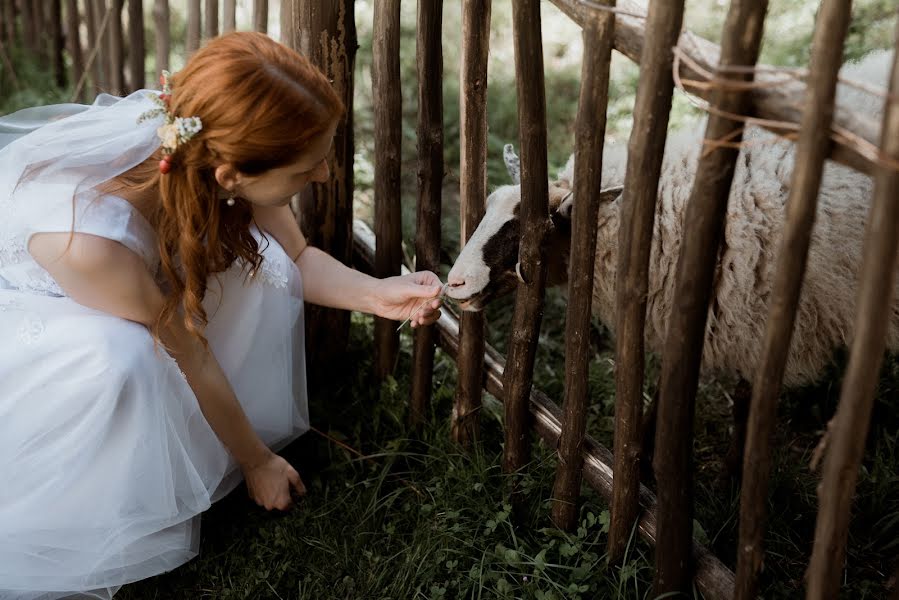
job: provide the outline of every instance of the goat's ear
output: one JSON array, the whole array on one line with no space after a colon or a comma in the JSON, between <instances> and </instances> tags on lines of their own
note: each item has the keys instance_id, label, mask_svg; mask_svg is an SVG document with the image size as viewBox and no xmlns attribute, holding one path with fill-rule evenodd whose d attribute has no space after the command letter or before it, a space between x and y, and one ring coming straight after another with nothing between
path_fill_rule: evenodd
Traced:
<instances>
[{"instance_id":1,"label":"goat's ear","mask_svg":"<svg viewBox=\"0 0 899 600\"><path fill-rule=\"evenodd\" d=\"M503 151L503 156L506 167L512 181L516 185L520 184L520 158L515 154L513 144L505 144Z\"/></svg>"},{"instance_id":2,"label":"goat's ear","mask_svg":"<svg viewBox=\"0 0 899 600\"><path fill-rule=\"evenodd\" d=\"M600 204L613 201L617 199L623 192L623 186L619 186L621 185L602 189L600 192Z\"/></svg>"}]
</instances>

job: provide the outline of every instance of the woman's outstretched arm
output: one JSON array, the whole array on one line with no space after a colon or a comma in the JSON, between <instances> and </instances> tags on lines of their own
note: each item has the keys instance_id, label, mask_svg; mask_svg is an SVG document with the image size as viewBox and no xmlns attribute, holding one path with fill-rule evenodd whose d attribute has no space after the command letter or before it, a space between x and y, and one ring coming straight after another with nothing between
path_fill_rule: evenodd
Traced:
<instances>
[{"instance_id":1,"label":"woman's outstretched arm","mask_svg":"<svg viewBox=\"0 0 899 600\"><path fill-rule=\"evenodd\" d=\"M261 230L275 238L290 257L294 259L303 276L304 300L311 303L330 307L369 313L390 319L403 320L412 317L412 326L432 323L439 318L440 294L443 288L439 278L431 272L423 271L406 276L378 279L350 268L319 249L308 246L289 207L254 207L254 217Z\"/></svg>"}]
</instances>

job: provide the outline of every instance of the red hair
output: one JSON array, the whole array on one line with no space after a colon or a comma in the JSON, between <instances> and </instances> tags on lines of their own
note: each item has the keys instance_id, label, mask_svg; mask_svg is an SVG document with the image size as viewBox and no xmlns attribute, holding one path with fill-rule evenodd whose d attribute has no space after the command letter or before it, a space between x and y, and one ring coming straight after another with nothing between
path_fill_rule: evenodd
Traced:
<instances>
[{"instance_id":1,"label":"red hair","mask_svg":"<svg viewBox=\"0 0 899 600\"><path fill-rule=\"evenodd\" d=\"M293 162L346 111L326 77L302 55L258 32L232 32L211 40L193 55L183 69L171 78L172 95L169 104L172 114L181 117L199 116L203 123L202 131L175 152L170 173L161 176L156 169L161 151L140 167L146 177L133 172L130 180L143 179L145 188L158 186L161 199L155 217L162 268L169 287L166 304L153 332L158 339L159 328L172 319L180 306L187 329L200 338L208 318L202 306L208 275L226 270L238 259L257 269L263 259L250 230L252 215L249 203L239 199L234 206L224 206L213 171L218 164L231 163L241 172L252 176Z\"/></svg>"}]
</instances>

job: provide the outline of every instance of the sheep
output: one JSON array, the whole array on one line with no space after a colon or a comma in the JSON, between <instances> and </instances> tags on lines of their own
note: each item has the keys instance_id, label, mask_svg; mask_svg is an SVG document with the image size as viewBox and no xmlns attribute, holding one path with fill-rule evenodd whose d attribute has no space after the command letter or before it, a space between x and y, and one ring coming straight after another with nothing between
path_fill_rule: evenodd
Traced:
<instances>
[{"instance_id":1,"label":"sheep","mask_svg":"<svg viewBox=\"0 0 899 600\"><path fill-rule=\"evenodd\" d=\"M795 151L793 144L755 127L748 127L735 171L709 309L702 364L703 374L736 374L742 381L741 406L735 406L735 414L748 411L747 381L751 381L760 362L764 331L785 218ZM851 342L866 220L873 185L870 177L828 160L822 178L815 223L790 351L785 367L784 385L791 387L812 383L821 376L837 349ZM645 342L650 351L661 352L672 307L678 257L685 230L684 217L698 162L705 127L702 120L694 126L668 135L658 192L649 271ZM515 288L519 229L520 184L500 186L488 197L485 217L461 252L448 276L448 296L457 301L463 310L479 310L492 299ZM627 156L626 145L607 143L604 149L593 290L593 313L614 333L615 326L615 292L622 193ZM567 282L574 161L573 155L549 187L549 202L553 225L547 241L548 286ZM872 54L862 63L844 68L844 74L876 81L875 72L885 82L891 55L886 52ZM880 122L883 101L866 99L857 90L841 88L840 97ZM884 316L889 350L899 349L899 294L894 294L894 300ZM518 164L510 145L504 153L512 180L518 184Z\"/></svg>"}]
</instances>

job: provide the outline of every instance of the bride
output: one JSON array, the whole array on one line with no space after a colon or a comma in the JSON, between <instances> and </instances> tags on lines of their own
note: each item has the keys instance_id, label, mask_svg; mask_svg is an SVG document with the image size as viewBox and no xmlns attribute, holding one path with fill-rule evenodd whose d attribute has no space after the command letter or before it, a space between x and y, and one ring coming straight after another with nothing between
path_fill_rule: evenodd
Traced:
<instances>
[{"instance_id":1,"label":"bride","mask_svg":"<svg viewBox=\"0 0 899 600\"><path fill-rule=\"evenodd\" d=\"M251 498L267 509L289 509L292 494L306 491L297 471L275 452L308 429L304 365L303 302L371 313L399 321L411 316L413 326L433 323L439 316L441 281L430 271L377 280L350 269L306 243L289 208L288 199L308 184L329 179L328 154L336 126L345 109L325 77L300 55L261 34L240 32L216 38L192 56L185 68L164 84L162 93L142 90L122 99L101 95L92 106L66 105L29 109L0 120L0 201L0 479L0 598L112 597L121 585L172 569L197 555L200 514L244 478Z\"/></svg>"}]
</instances>

